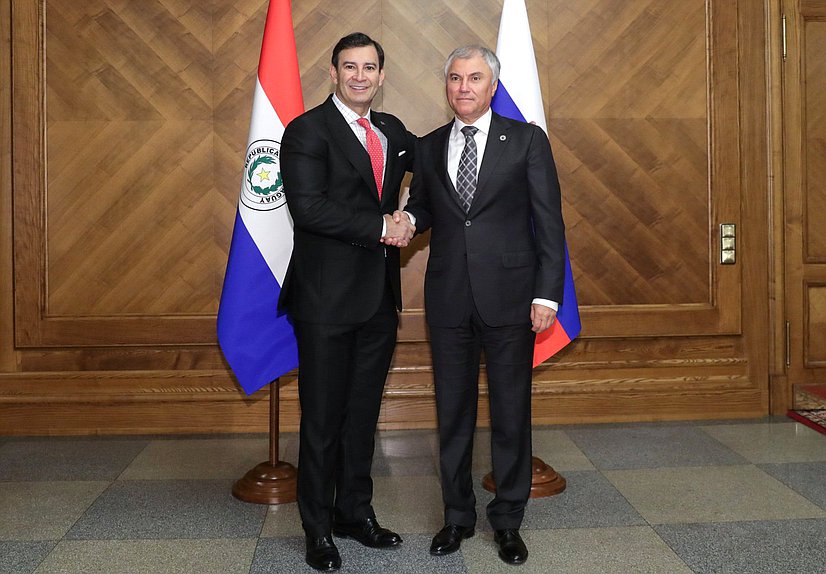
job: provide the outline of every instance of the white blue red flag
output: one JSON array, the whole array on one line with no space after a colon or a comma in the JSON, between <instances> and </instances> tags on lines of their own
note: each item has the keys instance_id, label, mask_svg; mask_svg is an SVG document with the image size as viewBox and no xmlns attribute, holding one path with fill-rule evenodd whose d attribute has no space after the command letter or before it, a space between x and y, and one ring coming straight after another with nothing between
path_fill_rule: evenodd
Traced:
<instances>
[{"instance_id":1,"label":"white blue red flag","mask_svg":"<svg viewBox=\"0 0 826 574\"><path fill-rule=\"evenodd\" d=\"M259 63L239 201L217 320L218 342L243 391L251 394L298 366L298 355L294 331L286 316L278 313L277 302L290 258L293 244L293 223L286 203L280 171L280 142L286 125L304 110L292 20L290 0L271 0L268 9Z\"/></svg>"},{"instance_id":2,"label":"white blue red flag","mask_svg":"<svg viewBox=\"0 0 826 574\"><path fill-rule=\"evenodd\" d=\"M547 132L544 108L526 6L524 0L505 0L501 17L496 52L501 64L499 86L493 98L491 107L496 113L509 118L534 123ZM550 328L536 337L534 352L534 366L538 365L556 353L578 336L581 330L581 325L567 244L565 248L565 275L563 300L558 310L556 320Z\"/></svg>"}]
</instances>

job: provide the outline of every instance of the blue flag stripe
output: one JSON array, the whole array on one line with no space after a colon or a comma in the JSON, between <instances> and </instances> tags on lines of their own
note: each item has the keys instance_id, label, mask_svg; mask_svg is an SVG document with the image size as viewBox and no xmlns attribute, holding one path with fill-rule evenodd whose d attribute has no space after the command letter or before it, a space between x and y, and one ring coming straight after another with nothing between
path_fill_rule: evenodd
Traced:
<instances>
[{"instance_id":1,"label":"blue flag stripe","mask_svg":"<svg viewBox=\"0 0 826 574\"><path fill-rule=\"evenodd\" d=\"M231 366L239 383L247 394L253 393L298 365L298 351L292 327L286 315L279 315L277 308L280 287L239 215L237 213L217 321L218 339L225 357Z\"/></svg>"}]
</instances>

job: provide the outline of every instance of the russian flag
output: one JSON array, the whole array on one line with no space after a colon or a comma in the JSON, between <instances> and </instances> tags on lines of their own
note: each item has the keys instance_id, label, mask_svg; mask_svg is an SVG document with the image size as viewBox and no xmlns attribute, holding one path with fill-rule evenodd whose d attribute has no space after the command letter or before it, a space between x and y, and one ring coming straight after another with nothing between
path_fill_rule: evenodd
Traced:
<instances>
[{"instance_id":1,"label":"russian flag","mask_svg":"<svg viewBox=\"0 0 826 574\"><path fill-rule=\"evenodd\" d=\"M496 52L501 64L499 85L491 104L493 111L505 117L537 124L547 133L544 109L525 0L505 0L501 17ZM565 275L563 301L558 310L556 320L550 328L536 337L534 352L534 367L555 354L580 334L581 325L567 244L565 250Z\"/></svg>"},{"instance_id":2,"label":"russian flag","mask_svg":"<svg viewBox=\"0 0 826 574\"><path fill-rule=\"evenodd\" d=\"M287 317L278 313L277 302L290 258L293 244L293 223L285 201L279 161L280 143L286 124L304 111L298 63L289 0L273 0L269 3L259 63L241 190L218 314L217 329L219 344L240 385L250 395L299 365L294 331Z\"/></svg>"}]
</instances>

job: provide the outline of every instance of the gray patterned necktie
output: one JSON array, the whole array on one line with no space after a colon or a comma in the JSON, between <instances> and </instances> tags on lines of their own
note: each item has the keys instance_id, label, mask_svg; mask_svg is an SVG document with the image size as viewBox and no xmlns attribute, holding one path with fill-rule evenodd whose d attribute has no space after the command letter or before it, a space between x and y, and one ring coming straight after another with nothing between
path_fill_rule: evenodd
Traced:
<instances>
[{"instance_id":1,"label":"gray patterned necktie","mask_svg":"<svg viewBox=\"0 0 826 574\"><path fill-rule=\"evenodd\" d=\"M472 203L477 183L477 147L474 137L479 128L472 126L465 126L461 130L465 138L465 146L460 157L457 173L456 184L457 192L466 213L468 212Z\"/></svg>"}]
</instances>

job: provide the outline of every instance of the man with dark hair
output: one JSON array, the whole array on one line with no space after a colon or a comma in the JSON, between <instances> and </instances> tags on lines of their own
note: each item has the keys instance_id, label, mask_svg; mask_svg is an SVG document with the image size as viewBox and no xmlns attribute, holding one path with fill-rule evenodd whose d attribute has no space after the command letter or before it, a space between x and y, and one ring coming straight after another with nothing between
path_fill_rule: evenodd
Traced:
<instances>
[{"instance_id":1,"label":"man with dark hair","mask_svg":"<svg viewBox=\"0 0 826 574\"><path fill-rule=\"evenodd\" d=\"M376 428L385 381L395 345L401 299L399 249L412 237L413 229L407 222L395 222L390 215L398 208L400 184L405 173L411 170L416 139L395 116L370 110L371 103L384 80L384 53L379 43L359 32L340 39L332 53L330 75L336 90L324 103L294 119L286 128L281 147L281 167L287 201L294 223L294 246L280 301L294 323L299 355L298 383L301 415L297 495L306 541L306 562L316 570L337 570L342 562L331 535L352 537L368 547L387 548L401 544L401 536L379 525L372 506L371 468Z\"/></svg>"},{"instance_id":2,"label":"man with dark hair","mask_svg":"<svg viewBox=\"0 0 826 574\"><path fill-rule=\"evenodd\" d=\"M500 117L489 108L498 84L499 62L493 51L477 45L455 49L445 64L446 98L456 118L420 139L406 212L394 214L398 222L412 220L418 232L431 228L430 251L425 280L425 306L432 350L440 444L440 462L445 526L433 539L430 551L434 556L458 551L462 540L473 535L477 516L471 471L472 445L477 413L479 362L484 349L490 406L492 466L497 493L486 509L501 559L510 564L522 564L529 554L519 532L531 486L531 428L530 405L534 335L550 328L562 298L564 273L564 228L558 178L548 138L540 127Z\"/></svg>"}]
</instances>

